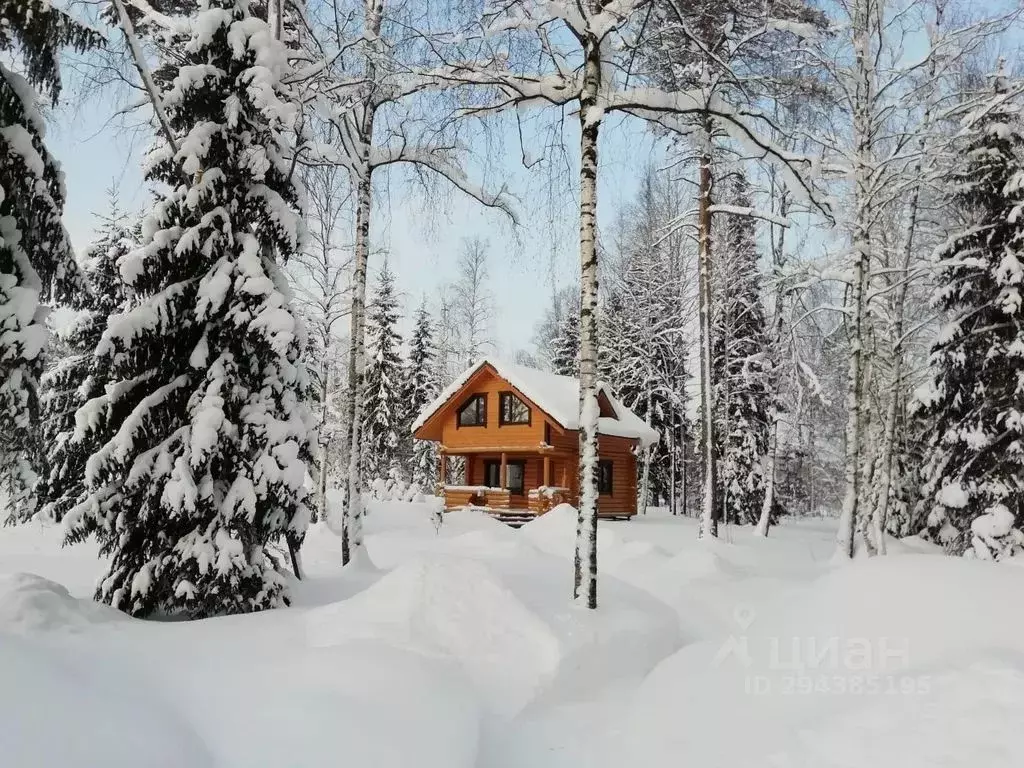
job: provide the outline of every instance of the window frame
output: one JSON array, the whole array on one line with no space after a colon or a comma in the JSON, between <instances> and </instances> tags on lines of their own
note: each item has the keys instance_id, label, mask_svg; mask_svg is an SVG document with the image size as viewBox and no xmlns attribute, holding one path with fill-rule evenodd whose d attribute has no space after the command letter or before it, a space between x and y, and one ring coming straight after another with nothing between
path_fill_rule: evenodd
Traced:
<instances>
[{"instance_id":1,"label":"window frame","mask_svg":"<svg viewBox=\"0 0 1024 768\"><path fill-rule=\"evenodd\" d=\"M614 461L610 459L599 459L598 464L597 489L599 495L614 495ZM607 485L605 490L603 487L603 483L605 468L607 468Z\"/></svg>"},{"instance_id":2,"label":"window frame","mask_svg":"<svg viewBox=\"0 0 1024 768\"><path fill-rule=\"evenodd\" d=\"M475 393L464 400L456 410L456 429L464 428L487 427L487 393ZM475 423L462 423L461 419L461 415L471 403L482 400L482 421Z\"/></svg>"},{"instance_id":3,"label":"window frame","mask_svg":"<svg viewBox=\"0 0 1024 768\"><path fill-rule=\"evenodd\" d=\"M532 423L532 409L527 402L522 399L514 392L510 390L506 390L499 393L499 426L530 426ZM525 407L527 417L525 421L506 421L504 414L504 403L507 398L513 398Z\"/></svg>"}]
</instances>

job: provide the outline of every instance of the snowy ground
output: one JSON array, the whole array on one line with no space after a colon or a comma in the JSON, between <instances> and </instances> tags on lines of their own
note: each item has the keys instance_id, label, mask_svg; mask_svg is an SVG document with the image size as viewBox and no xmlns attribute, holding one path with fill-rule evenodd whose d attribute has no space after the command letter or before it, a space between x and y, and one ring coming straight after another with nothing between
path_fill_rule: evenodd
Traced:
<instances>
[{"instance_id":1,"label":"snowy ground","mask_svg":"<svg viewBox=\"0 0 1024 768\"><path fill-rule=\"evenodd\" d=\"M322 526L311 531L303 552L309 578L296 586L294 607L258 615L185 623L140 622L87 601L99 566L89 546L61 549L59 531L35 525L0 529L0 740L3 768L170 766L330 766L452 768L664 766L818 768L990 767L1018 765L1016 743L1024 713L1024 618L1017 606L1024 587L1024 568L932 556L922 542L895 543L904 554L837 567L830 565L834 522L793 520L761 541L744 529L728 531L721 541L697 542L692 521L655 515L601 525L601 609L588 613L569 602L574 521L571 510L558 509L517 532L475 513L452 513L437 533L425 506L389 503L374 506L367 523L368 560L341 571L335 535Z\"/></svg>"}]
</instances>

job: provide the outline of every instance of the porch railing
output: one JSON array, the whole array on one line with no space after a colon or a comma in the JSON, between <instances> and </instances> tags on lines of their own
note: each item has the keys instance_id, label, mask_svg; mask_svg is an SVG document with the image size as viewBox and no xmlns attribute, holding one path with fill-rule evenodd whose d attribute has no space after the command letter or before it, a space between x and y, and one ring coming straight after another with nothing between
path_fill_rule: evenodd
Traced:
<instances>
[{"instance_id":1,"label":"porch railing","mask_svg":"<svg viewBox=\"0 0 1024 768\"><path fill-rule=\"evenodd\" d=\"M506 489L481 486L465 486L443 485L438 487L438 494L444 497L445 509L451 509L469 506L478 506L497 509L510 509L510 491Z\"/></svg>"},{"instance_id":2,"label":"porch railing","mask_svg":"<svg viewBox=\"0 0 1024 768\"><path fill-rule=\"evenodd\" d=\"M528 507L532 513L539 515L543 514L552 508L563 503L571 503L570 492L567 488L548 486L530 490L528 493Z\"/></svg>"}]
</instances>

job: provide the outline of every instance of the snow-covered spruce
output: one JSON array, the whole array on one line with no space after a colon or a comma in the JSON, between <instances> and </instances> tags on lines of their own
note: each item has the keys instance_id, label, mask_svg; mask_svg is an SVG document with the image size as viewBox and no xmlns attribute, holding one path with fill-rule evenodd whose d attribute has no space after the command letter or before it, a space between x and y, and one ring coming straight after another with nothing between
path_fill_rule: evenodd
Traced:
<instances>
[{"instance_id":1,"label":"snow-covered spruce","mask_svg":"<svg viewBox=\"0 0 1024 768\"><path fill-rule=\"evenodd\" d=\"M361 410L363 421L362 476L367 481L386 476L398 460L401 438L408 430L403 428L406 407L401 400L403 368L400 352L402 342L397 327L399 316L394 274L385 261L379 275L375 298L369 308L369 326L367 330L367 362L362 389L363 403Z\"/></svg>"},{"instance_id":2,"label":"snow-covered spruce","mask_svg":"<svg viewBox=\"0 0 1024 768\"><path fill-rule=\"evenodd\" d=\"M1020 115L1001 77L997 79L996 93L979 111L967 117L969 127L961 165L948 176L953 202L967 226L949 241L941 255L944 266L934 304L948 319L933 347L930 359L932 384L923 390L920 418L928 427L928 446L924 470L927 523L949 550L958 554L972 549L973 540L999 538L995 532L1015 537L1013 520L1021 520L1020 498L1024 489L1024 415L1020 407L1020 382L1024 374L1024 225L1019 215L1024 192L1024 137L1019 133ZM984 515L1000 524L987 526L982 537L972 524ZM1005 525L1007 517L1000 509L1010 510L1010 526Z\"/></svg>"},{"instance_id":3,"label":"snow-covered spruce","mask_svg":"<svg viewBox=\"0 0 1024 768\"><path fill-rule=\"evenodd\" d=\"M60 521L67 511L83 501L86 490L86 462L91 454L113 436L118 425L117 416L104 409L84 408L82 428L76 425L76 413L95 398L102 398L109 379L109 359L96 356L94 352L101 339L110 316L127 309L127 293L118 269L120 260L138 246L138 232L131 229L115 204L105 219L98 238L81 259L85 289L71 298L71 306L76 312L74 319L57 335L60 357L41 379L42 427L42 447L45 454L45 469L37 489L40 514L49 519Z\"/></svg>"},{"instance_id":4,"label":"snow-covered spruce","mask_svg":"<svg viewBox=\"0 0 1024 768\"><path fill-rule=\"evenodd\" d=\"M297 251L300 237L297 194L290 177L289 131L297 112L282 81L288 70L285 47L273 39L266 22L252 16L246 0L202 0L156 75L177 147L159 143L148 156L148 180L171 188L143 220L143 245L120 261L121 274L136 296L130 311L112 317L95 353L111 367L111 380L104 395L79 412L79 424L88 427L91 412L119 413L118 432L87 461L88 498L65 517L72 537L96 535L111 565L96 589L98 598L134 615L169 613L196 617L264 609L287 601L286 585L266 547L284 536L294 545L303 536L309 517L304 486L310 442L310 415L303 401L307 380L299 358L304 339L275 262L275 252L285 257Z\"/></svg>"},{"instance_id":5,"label":"snow-covered spruce","mask_svg":"<svg viewBox=\"0 0 1024 768\"><path fill-rule=\"evenodd\" d=\"M580 319L578 309L571 307L569 311L564 314L559 324L557 334L552 341L550 353L552 370L559 375L578 378L580 370Z\"/></svg>"},{"instance_id":6,"label":"snow-covered spruce","mask_svg":"<svg viewBox=\"0 0 1024 768\"><path fill-rule=\"evenodd\" d=\"M102 38L44 0L0 0L0 435L0 496L9 497L12 519L26 519L35 511L33 489L40 466L38 379L42 371L44 350L47 340L44 303L63 302L81 286L71 248L61 220L66 195L59 166L44 146L45 124L36 104L43 96L56 104L60 91L59 53L64 46L82 50L97 44Z\"/></svg>"},{"instance_id":7,"label":"snow-covered spruce","mask_svg":"<svg viewBox=\"0 0 1024 768\"><path fill-rule=\"evenodd\" d=\"M717 426L715 432L719 462L718 472L719 496L725 522L756 524L760 518L765 494L763 466L768 450L774 397L771 382L772 362L769 358L768 322L759 291L761 277L758 268L757 234L754 219L747 216L726 216L722 228L722 262L715 300L713 364ZM731 203L741 209L751 208L745 180L740 174L731 185ZM769 519L777 517L779 511L776 505Z\"/></svg>"},{"instance_id":8,"label":"snow-covered spruce","mask_svg":"<svg viewBox=\"0 0 1024 768\"><path fill-rule=\"evenodd\" d=\"M438 478L438 458L436 445L433 441L413 440L411 425L417 417L437 396L440 390L437 367L437 357L433 335L433 324L425 305L421 305L416 314L405 371L402 401L406 409L406 419L403 425L402 439L406 445L412 444L407 448L407 467L413 485L432 493Z\"/></svg>"}]
</instances>

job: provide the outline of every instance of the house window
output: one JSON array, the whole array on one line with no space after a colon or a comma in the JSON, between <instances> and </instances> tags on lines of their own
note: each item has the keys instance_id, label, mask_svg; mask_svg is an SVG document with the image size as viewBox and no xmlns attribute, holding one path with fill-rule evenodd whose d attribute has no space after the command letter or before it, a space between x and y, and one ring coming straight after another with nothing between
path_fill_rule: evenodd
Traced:
<instances>
[{"instance_id":1,"label":"house window","mask_svg":"<svg viewBox=\"0 0 1024 768\"><path fill-rule=\"evenodd\" d=\"M599 494L605 494L609 495L613 494L613 462L609 460L600 460L598 466L598 490Z\"/></svg>"},{"instance_id":2,"label":"house window","mask_svg":"<svg viewBox=\"0 0 1024 768\"><path fill-rule=\"evenodd\" d=\"M478 394L473 396L462 405L458 411L457 422L457 426L486 426L486 395L482 394Z\"/></svg>"},{"instance_id":3,"label":"house window","mask_svg":"<svg viewBox=\"0 0 1024 768\"><path fill-rule=\"evenodd\" d=\"M512 392L502 392L500 395L500 413L499 424L503 425L510 424L529 424L531 416L529 407Z\"/></svg>"}]
</instances>

